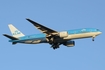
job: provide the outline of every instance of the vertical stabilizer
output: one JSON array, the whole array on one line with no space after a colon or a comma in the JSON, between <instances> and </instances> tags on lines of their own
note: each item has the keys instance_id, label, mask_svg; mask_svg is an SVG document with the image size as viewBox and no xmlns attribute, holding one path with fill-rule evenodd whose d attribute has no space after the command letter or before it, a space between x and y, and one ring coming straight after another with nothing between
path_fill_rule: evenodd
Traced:
<instances>
[{"instance_id":1,"label":"vertical stabilizer","mask_svg":"<svg viewBox=\"0 0 105 70\"><path fill-rule=\"evenodd\" d=\"M17 38L20 37L25 36L23 33L16 28L11 24L8 25L11 32L13 36Z\"/></svg>"}]
</instances>

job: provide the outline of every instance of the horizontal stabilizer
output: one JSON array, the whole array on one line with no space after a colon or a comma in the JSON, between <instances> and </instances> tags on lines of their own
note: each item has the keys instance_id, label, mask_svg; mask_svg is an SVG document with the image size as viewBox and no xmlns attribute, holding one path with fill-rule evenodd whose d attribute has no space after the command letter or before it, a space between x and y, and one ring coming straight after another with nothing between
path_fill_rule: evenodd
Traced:
<instances>
[{"instance_id":1,"label":"horizontal stabilizer","mask_svg":"<svg viewBox=\"0 0 105 70\"><path fill-rule=\"evenodd\" d=\"M5 34L3 34L4 36L10 39L14 40L18 40L19 39L12 36Z\"/></svg>"}]
</instances>

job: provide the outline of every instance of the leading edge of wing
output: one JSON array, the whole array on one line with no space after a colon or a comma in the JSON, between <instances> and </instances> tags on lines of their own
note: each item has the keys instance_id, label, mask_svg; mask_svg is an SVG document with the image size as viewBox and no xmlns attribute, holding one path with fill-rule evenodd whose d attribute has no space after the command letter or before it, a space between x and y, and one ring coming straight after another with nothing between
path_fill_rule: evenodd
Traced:
<instances>
[{"instance_id":1,"label":"leading edge of wing","mask_svg":"<svg viewBox=\"0 0 105 70\"><path fill-rule=\"evenodd\" d=\"M31 23L38 29L42 32L48 35L49 34L53 33L57 33L57 31L51 29L40 24L30 19L26 18L26 20L27 20Z\"/></svg>"}]
</instances>

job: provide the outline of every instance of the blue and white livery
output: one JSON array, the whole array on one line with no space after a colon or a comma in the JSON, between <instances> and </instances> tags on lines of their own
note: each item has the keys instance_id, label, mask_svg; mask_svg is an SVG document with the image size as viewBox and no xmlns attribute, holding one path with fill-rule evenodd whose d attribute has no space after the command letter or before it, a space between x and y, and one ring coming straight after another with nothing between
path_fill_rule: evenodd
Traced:
<instances>
[{"instance_id":1,"label":"blue and white livery","mask_svg":"<svg viewBox=\"0 0 105 70\"><path fill-rule=\"evenodd\" d=\"M56 49L60 47L58 46L62 44L68 47L76 46L75 45L75 41L72 41L76 39L88 38L92 38L93 42L94 40L94 38L102 33L99 29L93 28L86 28L71 30L63 31L59 32L51 29L40 24L36 22L29 19L25 19L28 20L30 22L38 29L42 32L41 34L37 34L25 36L25 35L11 24L8 25L13 36L8 35L6 34L2 34L5 36L9 38L10 40L8 41L13 43L12 44L22 43L29 44L34 44L45 43L49 43L51 46L51 48Z\"/></svg>"}]
</instances>

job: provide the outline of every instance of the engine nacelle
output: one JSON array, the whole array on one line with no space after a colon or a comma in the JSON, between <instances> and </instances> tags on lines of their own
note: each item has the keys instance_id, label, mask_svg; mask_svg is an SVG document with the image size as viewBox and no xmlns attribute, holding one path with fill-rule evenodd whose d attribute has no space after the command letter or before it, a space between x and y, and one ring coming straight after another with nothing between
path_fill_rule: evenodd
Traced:
<instances>
[{"instance_id":1,"label":"engine nacelle","mask_svg":"<svg viewBox=\"0 0 105 70\"><path fill-rule=\"evenodd\" d=\"M67 41L67 42L62 45L64 45L68 47L72 47L75 46L75 41Z\"/></svg>"},{"instance_id":2,"label":"engine nacelle","mask_svg":"<svg viewBox=\"0 0 105 70\"><path fill-rule=\"evenodd\" d=\"M62 31L64 32L59 32L59 36L62 38L69 36L68 35L67 31Z\"/></svg>"}]
</instances>

